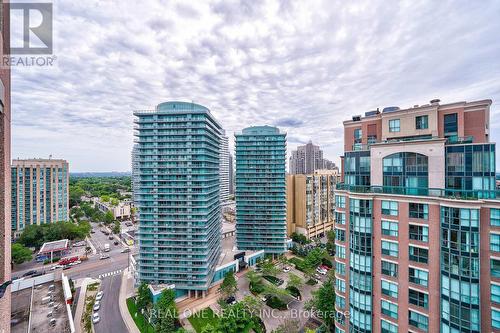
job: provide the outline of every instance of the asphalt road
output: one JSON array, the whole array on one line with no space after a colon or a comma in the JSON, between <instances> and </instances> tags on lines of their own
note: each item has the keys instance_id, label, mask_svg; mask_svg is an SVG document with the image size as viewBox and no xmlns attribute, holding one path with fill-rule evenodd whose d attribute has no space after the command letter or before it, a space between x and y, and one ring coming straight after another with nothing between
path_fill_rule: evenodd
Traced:
<instances>
[{"instance_id":1,"label":"asphalt road","mask_svg":"<svg viewBox=\"0 0 500 333\"><path fill-rule=\"evenodd\" d=\"M102 279L101 288L99 289L104 292L99 311L100 319L99 323L95 324L94 327L95 333L121 333L128 332L127 328L122 319L119 308L119 294L121 282L121 274L108 277Z\"/></svg>"}]
</instances>

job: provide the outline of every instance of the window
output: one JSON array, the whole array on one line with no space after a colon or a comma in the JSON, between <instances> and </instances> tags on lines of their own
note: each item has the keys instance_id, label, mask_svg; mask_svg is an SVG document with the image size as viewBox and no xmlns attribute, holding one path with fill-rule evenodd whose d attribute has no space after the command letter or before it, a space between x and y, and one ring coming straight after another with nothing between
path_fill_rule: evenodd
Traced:
<instances>
[{"instance_id":1,"label":"window","mask_svg":"<svg viewBox=\"0 0 500 333\"><path fill-rule=\"evenodd\" d=\"M415 203L409 203L409 216L410 218L423 219L428 219L428 206L427 204Z\"/></svg>"},{"instance_id":2,"label":"window","mask_svg":"<svg viewBox=\"0 0 500 333\"><path fill-rule=\"evenodd\" d=\"M336 298L336 304L339 308L344 309L345 309L345 298L339 295Z\"/></svg>"},{"instance_id":3,"label":"window","mask_svg":"<svg viewBox=\"0 0 500 333\"><path fill-rule=\"evenodd\" d=\"M354 130L354 142L357 143L361 143L362 137L362 129L358 128Z\"/></svg>"},{"instance_id":4,"label":"window","mask_svg":"<svg viewBox=\"0 0 500 333\"><path fill-rule=\"evenodd\" d=\"M382 233L384 235L397 237L398 235L398 223L396 222L383 220L381 221Z\"/></svg>"},{"instance_id":5,"label":"window","mask_svg":"<svg viewBox=\"0 0 500 333\"><path fill-rule=\"evenodd\" d=\"M336 202L336 206L340 208L345 208L346 199L345 196L340 196L336 195L335 198Z\"/></svg>"},{"instance_id":6,"label":"window","mask_svg":"<svg viewBox=\"0 0 500 333\"><path fill-rule=\"evenodd\" d=\"M410 310L408 315L409 319L409 325L411 325L420 329L427 332L428 328L428 317L419 313Z\"/></svg>"},{"instance_id":7,"label":"window","mask_svg":"<svg viewBox=\"0 0 500 333\"><path fill-rule=\"evenodd\" d=\"M398 326L395 325L387 321L383 320L381 320L381 333L398 333Z\"/></svg>"},{"instance_id":8,"label":"window","mask_svg":"<svg viewBox=\"0 0 500 333\"><path fill-rule=\"evenodd\" d=\"M500 303L500 285L492 284L491 285L491 301L496 303Z\"/></svg>"},{"instance_id":9,"label":"window","mask_svg":"<svg viewBox=\"0 0 500 333\"><path fill-rule=\"evenodd\" d=\"M426 115L422 115L424 116L417 116L416 119L416 129L428 129L428 116Z\"/></svg>"},{"instance_id":10,"label":"window","mask_svg":"<svg viewBox=\"0 0 500 333\"><path fill-rule=\"evenodd\" d=\"M398 317L398 308L397 304L392 303L385 300L381 300L381 303L382 313L395 319L399 318Z\"/></svg>"},{"instance_id":11,"label":"window","mask_svg":"<svg viewBox=\"0 0 500 333\"><path fill-rule=\"evenodd\" d=\"M490 236L490 250L496 252L500 252L500 234L495 234L491 233Z\"/></svg>"},{"instance_id":12,"label":"window","mask_svg":"<svg viewBox=\"0 0 500 333\"><path fill-rule=\"evenodd\" d=\"M345 242L345 230L340 229L336 228L335 229L335 234L336 240L341 242Z\"/></svg>"},{"instance_id":13,"label":"window","mask_svg":"<svg viewBox=\"0 0 500 333\"><path fill-rule=\"evenodd\" d=\"M343 293L345 293L345 290L346 286L345 281L340 279L336 279L336 289Z\"/></svg>"},{"instance_id":14,"label":"window","mask_svg":"<svg viewBox=\"0 0 500 333\"><path fill-rule=\"evenodd\" d=\"M410 239L424 242L428 242L428 227L426 226L409 224L409 237Z\"/></svg>"},{"instance_id":15,"label":"window","mask_svg":"<svg viewBox=\"0 0 500 333\"><path fill-rule=\"evenodd\" d=\"M409 246L409 259L412 261L423 263L428 263L428 249L420 248L419 247Z\"/></svg>"},{"instance_id":16,"label":"window","mask_svg":"<svg viewBox=\"0 0 500 333\"><path fill-rule=\"evenodd\" d=\"M385 255L396 257L398 257L398 243L391 242L382 240L382 254Z\"/></svg>"},{"instance_id":17,"label":"window","mask_svg":"<svg viewBox=\"0 0 500 333\"><path fill-rule=\"evenodd\" d=\"M492 313L491 318L492 316L492 322L491 324L493 328L500 329L500 310L498 310L494 308L492 308Z\"/></svg>"},{"instance_id":18,"label":"window","mask_svg":"<svg viewBox=\"0 0 500 333\"><path fill-rule=\"evenodd\" d=\"M337 245L335 245L336 249L336 257L343 259L347 258L346 257L346 251L345 247Z\"/></svg>"},{"instance_id":19,"label":"window","mask_svg":"<svg viewBox=\"0 0 500 333\"><path fill-rule=\"evenodd\" d=\"M391 119L393 120L389 120L389 132L399 132L400 130L400 119Z\"/></svg>"},{"instance_id":20,"label":"window","mask_svg":"<svg viewBox=\"0 0 500 333\"><path fill-rule=\"evenodd\" d=\"M393 277L397 277L398 275L398 265L394 263L382 260L381 263L381 273L385 275ZM500 266L499 269L500 271Z\"/></svg>"},{"instance_id":21,"label":"window","mask_svg":"<svg viewBox=\"0 0 500 333\"><path fill-rule=\"evenodd\" d=\"M397 216L398 214L398 202L394 201L389 201L383 200L381 206L382 204L382 214L384 215Z\"/></svg>"},{"instance_id":22,"label":"window","mask_svg":"<svg viewBox=\"0 0 500 333\"><path fill-rule=\"evenodd\" d=\"M381 280L381 286L382 294L395 298L399 297L398 296L398 285L395 283L390 282L385 280Z\"/></svg>"},{"instance_id":23,"label":"window","mask_svg":"<svg viewBox=\"0 0 500 333\"><path fill-rule=\"evenodd\" d=\"M412 283L418 284L427 287L428 285L428 272L426 271L415 268L410 267L409 270L409 281Z\"/></svg>"},{"instance_id":24,"label":"window","mask_svg":"<svg viewBox=\"0 0 500 333\"><path fill-rule=\"evenodd\" d=\"M495 259L491 259L490 262L490 270L491 276L496 278L500 278L500 260Z\"/></svg>"},{"instance_id":25,"label":"window","mask_svg":"<svg viewBox=\"0 0 500 333\"><path fill-rule=\"evenodd\" d=\"M340 275L345 275L345 271L346 265L342 263L338 262L336 262L336 268L335 273L339 274Z\"/></svg>"},{"instance_id":26,"label":"window","mask_svg":"<svg viewBox=\"0 0 500 333\"><path fill-rule=\"evenodd\" d=\"M343 225L345 225L345 213L337 212L335 213L336 219L336 223Z\"/></svg>"},{"instance_id":27,"label":"window","mask_svg":"<svg viewBox=\"0 0 500 333\"><path fill-rule=\"evenodd\" d=\"M409 289L409 303L428 309L428 295L419 291L411 289Z\"/></svg>"},{"instance_id":28,"label":"window","mask_svg":"<svg viewBox=\"0 0 500 333\"><path fill-rule=\"evenodd\" d=\"M491 208L490 211L490 225L493 226L500 226L500 209L495 209Z\"/></svg>"},{"instance_id":29,"label":"window","mask_svg":"<svg viewBox=\"0 0 500 333\"><path fill-rule=\"evenodd\" d=\"M445 137L456 136L458 131L458 118L456 113L452 114L448 114L444 115L444 133Z\"/></svg>"}]
</instances>

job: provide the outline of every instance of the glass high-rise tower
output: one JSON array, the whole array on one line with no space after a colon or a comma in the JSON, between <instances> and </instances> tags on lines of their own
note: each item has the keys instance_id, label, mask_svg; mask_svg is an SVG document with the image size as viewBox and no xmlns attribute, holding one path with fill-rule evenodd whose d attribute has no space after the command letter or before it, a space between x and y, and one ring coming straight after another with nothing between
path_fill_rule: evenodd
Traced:
<instances>
[{"instance_id":1,"label":"glass high-rise tower","mask_svg":"<svg viewBox=\"0 0 500 333\"><path fill-rule=\"evenodd\" d=\"M158 105L155 110L135 111L136 146L134 147L135 187L134 197L139 216L139 257L137 263L139 280L154 284L174 284L177 297L186 296L204 296L212 281L215 268L221 252L221 225L219 191L219 167L221 127L207 108L193 103L177 102L167 102Z\"/></svg>"},{"instance_id":2,"label":"glass high-rise tower","mask_svg":"<svg viewBox=\"0 0 500 333\"><path fill-rule=\"evenodd\" d=\"M267 253L274 254L280 254L286 251L286 180L285 176L286 152L286 133L281 133L278 128L267 126L257 126L244 129L241 134L235 134L236 142L236 221L237 248L241 250L263 250Z\"/></svg>"}]
</instances>

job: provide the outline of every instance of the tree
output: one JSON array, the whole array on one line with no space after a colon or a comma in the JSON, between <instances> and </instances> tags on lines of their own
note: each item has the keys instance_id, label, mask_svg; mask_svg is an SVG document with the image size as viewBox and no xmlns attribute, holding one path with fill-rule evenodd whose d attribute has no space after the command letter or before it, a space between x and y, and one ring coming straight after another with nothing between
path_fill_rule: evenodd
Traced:
<instances>
[{"instance_id":1,"label":"tree","mask_svg":"<svg viewBox=\"0 0 500 333\"><path fill-rule=\"evenodd\" d=\"M324 250L320 248L315 248L309 252L304 260L307 265L315 268L321 264L322 260L325 256L326 255L325 250Z\"/></svg>"},{"instance_id":2,"label":"tree","mask_svg":"<svg viewBox=\"0 0 500 333\"><path fill-rule=\"evenodd\" d=\"M234 296L238 289L237 286L237 282L234 275L234 273L231 269L231 271L227 272L222 283L219 288L219 290L222 294L224 298L226 298L230 296Z\"/></svg>"},{"instance_id":3,"label":"tree","mask_svg":"<svg viewBox=\"0 0 500 333\"><path fill-rule=\"evenodd\" d=\"M39 225L34 224L32 225L27 225L20 236L18 242L23 245L27 247L32 247L39 248L43 244L44 238L43 230L42 229Z\"/></svg>"},{"instance_id":4,"label":"tree","mask_svg":"<svg viewBox=\"0 0 500 333\"><path fill-rule=\"evenodd\" d=\"M300 277L292 273L289 274L289 279L287 283L287 287L291 287L299 289L302 287L304 282L303 281Z\"/></svg>"},{"instance_id":5,"label":"tree","mask_svg":"<svg viewBox=\"0 0 500 333\"><path fill-rule=\"evenodd\" d=\"M327 252L331 255L335 255L335 231L333 230L331 230L326 233L327 239L326 248Z\"/></svg>"},{"instance_id":6,"label":"tree","mask_svg":"<svg viewBox=\"0 0 500 333\"><path fill-rule=\"evenodd\" d=\"M11 254L12 262L15 264L20 264L24 262L32 260L32 254L31 250L19 243L13 243L11 247Z\"/></svg>"},{"instance_id":7,"label":"tree","mask_svg":"<svg viewBox=\"0 0 500 333\"><path fill-rule=\"evenodd\" d=\"M176 331L176 326L178 315L177 310L175 304L175 292L171 289L166 289L162 291L159 299L156 304L154 313L155 333L171 333Z\"/></svg>"},{"instance_id":8,"label":"tree","mask_svg":"<svg viewBox=\"0 0 500 333\"><path fill-rule=\"evenodd\" d=\"M263 275L276 276L280 272L278 268L275 266L273 262L269 260L266 260L262 262L260 266Z\"/></svg>"},{"instance_id":9,"label":"tree","mask_svg":"<svg viewBox=\"0 0 500 333\"><path fill-rule=\"evenodd\" d=\"M311 300L306 304L306 309L311 309L315 311L316 317L322 319L328 329L332 329L334 326L335 312L334 308L335 304L334 279L328 278L319 289L313 292L313 296Z\"/></svg>"},{"instance_id":10,"label":"tree","mask_svg":"<svg viewBox=\"0 0 500 333\"><path fill-rule=\"evenodd\" d=\"M276 329L271 332L274 333L299 333L301 327L300 322L299 320L291 319L285 319Z\"/></svg>"},{"instance_id":11,"label":"tree","mask_svg":"<svg viewBox=\"0 0 500 333\"><path fill-rule=\"evenodd\" d=\"M243 307L250 315L255 316L259 316L261 310L263 306L263 303L255 297L247 295L243 298L241 302L243 306Z\"/></svg>"},{"instance_id":12,"label":"tree","mask_svg":"<svg viewBox=\"0 0 500 333\"><path fill-rule=\"evenodd\" d=\"M212 324L208 324L202 329L201 333L218 333L217 328L211 325Z\"/></svg>"},{"instance_id":13,"label":"tree","mask_svg":"<svg viewBox=\"0 0 500 333\"><path fill-rule=\"evenodd\" d=\"M112 212L111 211L107 211L104 215L104 219L103 221L105 225L109 225L109 224L113 223L114 219L114 216Z\"/></svg>"},{"instance_id":14,"label":"tree","mask_svg":"<svg viewBox=\"0 0 500 333\"><path fill-rule=\"evenodd\" d=\"M234 305L225 307L222 312L220 318L219 323L218 332L225 333L243 332L248 324L252 321L252 316L244 309L243 304L240 302Z\"/></svg>"},{"instance_id":15,"label":"tree","mask_svg":"<svg viewBox=\"0 0 500 333\"><path fill-rule=\"evenodd\" d=\"M138 309L146 309L150 307L152 303L152 297L149 289L147 284L145 282L141 282L138 289L138 294L136 300L136 304Z\"/></svg>"},{"instance_id":16,"label":"tree","mask_svg":"<svg viewBox=\"0 0 500 333\"><path fill-rule=\"evenodd\" d=\"M113 233L115 234L119 234L121 230L120 223L119 221L115 220L114 223L112 230Z\"/></svg>"}]
</instances>

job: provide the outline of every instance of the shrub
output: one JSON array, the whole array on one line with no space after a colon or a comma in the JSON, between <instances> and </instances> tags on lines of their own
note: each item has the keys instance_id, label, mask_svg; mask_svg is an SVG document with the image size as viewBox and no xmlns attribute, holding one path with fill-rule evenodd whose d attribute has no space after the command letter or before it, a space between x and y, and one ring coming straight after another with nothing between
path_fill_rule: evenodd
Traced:
<instances>
[{"instance_id":1,"label":"shrub","mask_svg":"<svg viewBox=\"0 0 500 333\"><path fill-rule=\"evenodd\" d=\"M275 285L280 285L281 279L278 278L273 276L268 275L264 275L263 278Z\"/></svg>"},{"instance_id":2,"label":"shrub","mask_svg":"<svg viewBox=\"0 0 500 333\"><path fill-rule=\"evenodd\" d=\"M293 286L290 286L286 288L287 292L288 290L292 296L297 298L301 296L299 289Z\"/></svg>"},{"instance_id":3,"label":"shrub","mask_svg":"<svg viewBox=\"0 0 500 333\"><path fill-rule=\"evenodd\" d=\"M271 296L266 302L266 304L270 307L274 309L282 310L286 310L287 309L287 305L279 298L275 296Z\"/></svg>"},{"instance_id":4,"label":"shrub","mask_svg":"<svg viewBox=\"0 0 500 333\"><path fill-rule=\"evenodd\" d=\"M333 264L332 264L331 260L327 259L328 258L323 258L322 260L322 264L330 268L333 268Z\"/></svg>"},{"instance_id":5,"label":"shrub","mask_svg":"<svg viewBox=\"0 0 500 333\"><path fill-rule=\"evenodd\" d=\"M264 284L263 286L262 282L257 282L259 283L250 283L249 287L250 291L254 294L258 294L262 293L265 289Z\"/></svg>"},{"instance_id":6,"label":"shrub","mask_svg":"<svg viewBox=\"0 0 500 333\"><path fill-rule=\"evenodd\" d=\"M314 279L310 279L305 283L312 286L317 284L317 281Z\"/></svg>"}]
</instances>

